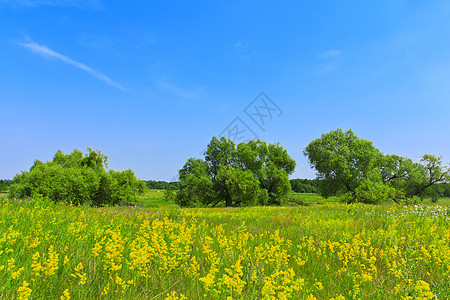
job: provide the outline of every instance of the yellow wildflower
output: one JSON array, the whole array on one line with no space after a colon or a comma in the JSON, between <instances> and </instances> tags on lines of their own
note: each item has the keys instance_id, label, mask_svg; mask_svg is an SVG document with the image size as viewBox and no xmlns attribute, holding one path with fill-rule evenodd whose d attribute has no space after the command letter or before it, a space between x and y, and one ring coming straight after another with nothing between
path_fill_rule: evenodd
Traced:
<instances>
[{"instance_id":1,"label":"yellow wildflower","mask_svg":"<svg viewBox=\"0 0 450 300\"><path fill-rule=\"evenodd\" d=\"M63 294L60 298L60 300L69 300L70 298L70 294L67 288L66 290L64 290Z\"/></svg>"},{"instance_id":2,"label":"yellow wildflower","mask_svg":"<svg viewBox=\"0 0 450 300\"><path fill-rule=\"evenodd\" d=\"M18 300L28 300L31 295L32 291L29 287L29 283L25 281L24 280L22 284L18 289Z\"/></svg>"}]
</instances>

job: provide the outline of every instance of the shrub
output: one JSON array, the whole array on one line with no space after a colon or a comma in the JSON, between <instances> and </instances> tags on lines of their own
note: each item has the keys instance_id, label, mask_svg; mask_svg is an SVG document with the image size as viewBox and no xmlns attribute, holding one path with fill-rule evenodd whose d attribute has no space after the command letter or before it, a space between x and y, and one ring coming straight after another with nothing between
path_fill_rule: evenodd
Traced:
<instances>
[{"instance_id":1,"label":"shrub","mask_svg":"<svg viewBox=\"0 0 450 300\"><path fill-rule=\"evenodd\" d=\"M65 154L59 150L55 155L52 161L47 162L43 162L36 160L30 170L16 175L10 187L9 192L10 197L19 198L31 197L37 195L41 195L56 202L64 202L76 204L84 204L96 206L107 205L115 205L123 203L130 203L134 202L138 194L142 193L146 190L145 182L138 180L132 170L118 171L111 170L107 171L107 156L99 151L94 151L88 147L88 152L85 156L80 150L75 150L69 154Z\"/></svg>"}]
</instances>

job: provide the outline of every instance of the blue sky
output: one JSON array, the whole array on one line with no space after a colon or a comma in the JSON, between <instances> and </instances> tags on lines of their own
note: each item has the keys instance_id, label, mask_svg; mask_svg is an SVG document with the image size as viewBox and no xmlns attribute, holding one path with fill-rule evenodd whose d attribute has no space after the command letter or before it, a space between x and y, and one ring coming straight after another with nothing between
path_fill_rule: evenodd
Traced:
<instances>
[{"instance_id":1,"label":"blue sky","mask_svg":"<svg viewBox=\"0 0 450 300\"><path fill-rule=\"evenodd\" d=\"M383 153L395 153L418 161L424 153L442 155L447 163L450 159L450 50L450 1L184 1L18 0L0 0L0 107L1 117L0 178L11 178L22 170L28 170L35 159L50 160L58 149L69 152L76 148L85 151L88 146L108 154L111 168L118 170L132 168L141 179L172 180L189 157L198 157L213 136L238 131L237 140L256 136L270 143L279 142L298 163L293 178L313 178L314 174L302 153L303 147L323 133L337 128L352 129L359 137L371 140Z\"/></svg>"}]
</instances>

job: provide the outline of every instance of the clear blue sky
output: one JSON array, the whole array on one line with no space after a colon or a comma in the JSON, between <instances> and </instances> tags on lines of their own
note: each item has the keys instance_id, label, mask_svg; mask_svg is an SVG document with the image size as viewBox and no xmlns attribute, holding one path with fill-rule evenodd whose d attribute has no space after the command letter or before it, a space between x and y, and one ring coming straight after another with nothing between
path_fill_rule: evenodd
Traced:
<instances>
[{"instance_id":1,"label":"clear blue sky","mask_svg":"<svg viewBox=\"0 0 450 300\"><path fill-rule=\"evenodd\" d=\"M330 130L351 128L360 137L370 140L384 153L394 153L417 160L425 153L442 155L447 163L450 158L450 1L440 1L150 1L140 0L118 1L86 0L0 0L0 178L11 178L22 170L28 170L35 159L50 160L58 149L69 152L76 148L85 151L88 146L108 154L111 168L118 170L132 168L141 179L172 180L189 157L198 157L212 137L223 132L225 128L249 132L270 143L279 142L298 163L293 178L313 178L314 174L302 153L303 148L313 139ZM252 102L263 91L272 101L266 100L266 109L259 98ZM266 118L251 115L255 105ZM260 123L264 120L264 126L259 127L250 116Z\"/></svg>"}]
</instances>

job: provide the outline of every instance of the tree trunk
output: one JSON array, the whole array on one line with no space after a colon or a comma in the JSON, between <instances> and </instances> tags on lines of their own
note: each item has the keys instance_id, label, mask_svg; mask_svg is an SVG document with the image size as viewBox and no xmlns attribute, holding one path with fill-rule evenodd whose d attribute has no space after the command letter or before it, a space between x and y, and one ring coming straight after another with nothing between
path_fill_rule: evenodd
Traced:
<instances>
[{"instance_id":1,"label":"tree trunk","mask_svg":"<svg viewBox=\"0 0 450 300\"><path fill-rule=\"evenodd\" d=\"M232 202L233 202L231 197L229 193L227 192L225 196L226 203L226 207L230 207L232 206Z\"/></svg>"}]
</instances>

